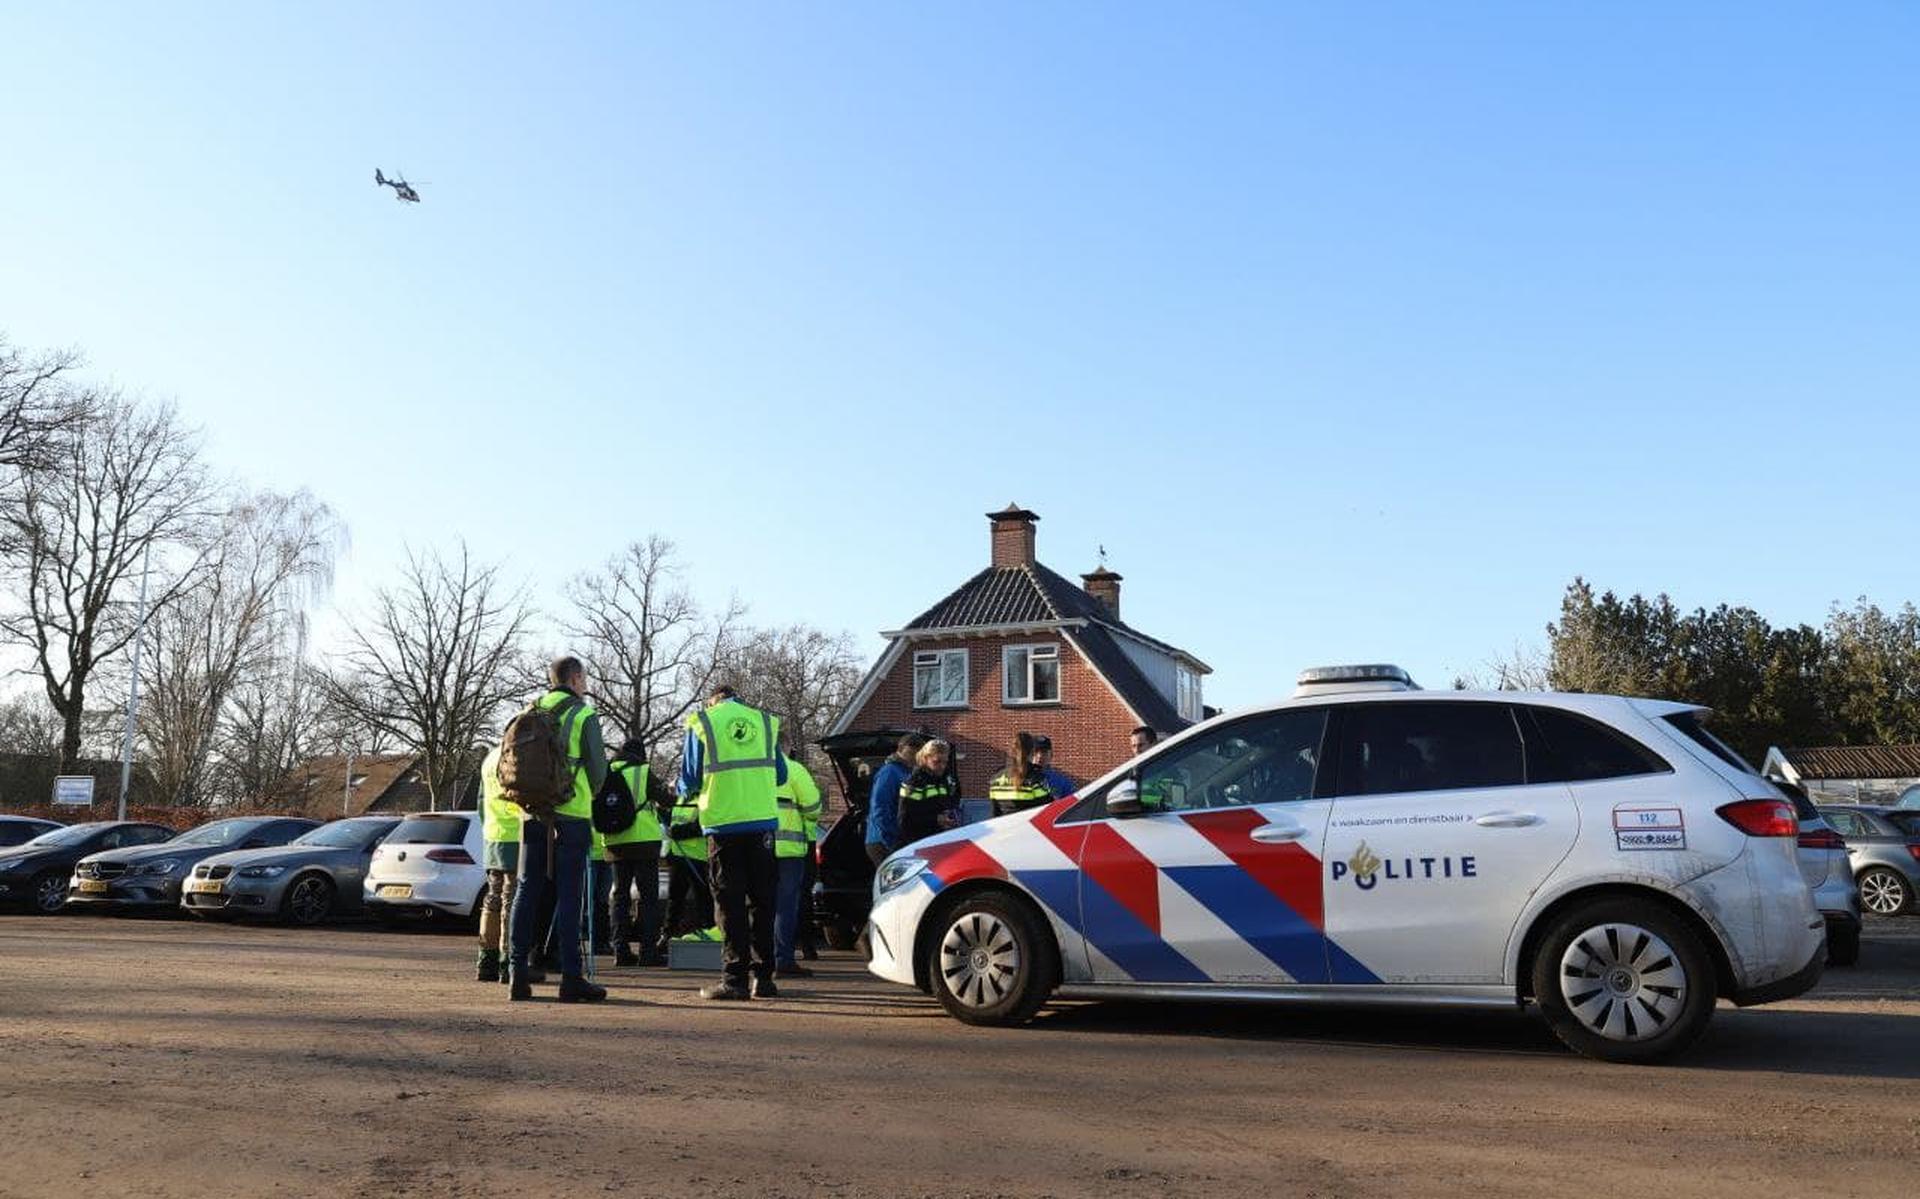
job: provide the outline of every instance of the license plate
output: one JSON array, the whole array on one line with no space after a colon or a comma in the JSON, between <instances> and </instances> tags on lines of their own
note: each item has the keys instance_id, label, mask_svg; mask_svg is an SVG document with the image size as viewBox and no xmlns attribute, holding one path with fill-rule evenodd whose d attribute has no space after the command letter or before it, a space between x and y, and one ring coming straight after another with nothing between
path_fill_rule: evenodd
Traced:
<instances>
[{"instance_id":1,"label":"license plate","mask_svg":"<svg viewBox=\"0 0 1920 1199\"><path fill-rule=\"evenodd\" d=\"M392 899L402 899L411 898L412 888L410 884L384 884L376 887L376 895L381 898Z\"/></svg>"},{"instance_id":2,"label":"license plate","mask_svg":"<svg viewBox=\"0 0 1920 1199\"><path fill-rule=\"evenodd\" d=\"M79 880L78 892L84 894L106 894L109 890L109 884L106 880L88 879Z\"/></svg>"},{"instance_id":3,"label":"license plate","mask_svg":"<svg viewBox=\"0 0 1920 1199\"><path fill-rule=\"evenodd\" d=\"M202 880L190 881L186 884L186 892L194 894L220 894L223 889L223 885L220 881Z\"/></svg>"}]
</instances>

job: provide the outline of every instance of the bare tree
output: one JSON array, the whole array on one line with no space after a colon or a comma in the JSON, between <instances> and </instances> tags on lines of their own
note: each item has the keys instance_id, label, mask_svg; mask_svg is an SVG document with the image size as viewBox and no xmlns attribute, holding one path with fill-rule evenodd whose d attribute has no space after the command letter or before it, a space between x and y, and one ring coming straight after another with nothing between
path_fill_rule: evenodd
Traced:
<instances>
[{"instance_id":1,"label":"bare tree","mask_svg":"<svg viewBox=\"0 0 1920 1199\"><path fill-rule=\"evenodd\" d=\"M307 608L330 584L335 550L341 539L340 527L329 509L304 491L288 495L261 492L233 503L191 584L152 618L144 675L141 735L160 794L179 806L204 806L209 799L203 776L228 703L240 681L284 665L286 647L303 642Z\"/></svg>"},{"instance_id":2,"label":"bare tree","mask_svg":"<svg viewBox=\"0 0 1920 1199\"><path fill-rule=\"evenodd\" d=\"M88 418L90 407L88 394L72 385L71 374L80 364L78 353L68 350L30 354L0 337L0 470L9 474L47 463L57 452L59 443L76 433Z\"/></svg>"},{"instance_id":3,"label":"bare tree","mask_svg":"<svg viewBox=\"0 0 1920 1199\"><path fill-rule=\"evenodd\" d=\"M740 623L745 609L735 601L717 613L705 613L687 589L672 541L653 535L643 542L634 542L595 572L583 573L569 583L566 594L574 612L567 630L591 665L596 703L605 720L656 748L671 741L691 707L714 686L741 643Z\"/></svg>"},{"instance_id":4,"label":"bare tree","mask_svg":"<svg viewBox=\"0 0 1920 1199\"><path fill-rule=\"evenodd\" d=\"M38 694L29 693L14 696L0 703L0 753L21 754L36 758L51 759L58 754L62 730L62 721Z\"/></svg>"},{"instance_id":5,"label":"bare tree","mask_svg":"<svg viewBox=\"0 0 1920 1199\"><path fill-rule=\"evenodd\" d=\"M196 433L182 425L173 407L97 396L91 417L78 435L62 439L43 460L30 463L21 473L19 503L5 508L6 560L17 591L16 605L0 616L0 637L28 652L49 701L62 720L61 767L68 770L80 755L88 685L100 665L125 649L135 630L133 583L151 554L161 576L149 600L154 610L165 608L194 580L214 504Z\"/></svg>"},{"instance_id":6,"label":"bare tree","mask_svg":"<svg viewBox=\"0 0 1920 1199\"><path fill-rule=\"evenodd\" d=\"M861 681L863 666L848 633L834 635L801 623L789 627L761 630L750 636L727 665L735 685L749 701L780 716L787 752L802 757L811 753L812 742L827 730Z\"/></svg>"},{"instance_id":7,"label":"bare tree","mask_svg":"<svg viewBox=\"0 0 1920 1199\"><path fill-rule=\"evenodd\" d=\"M329 676L328 698L353 720L391 736L400 745L423 756L423 768L434 803L457 796L460 781L478 765L474 747L497 736L502 707L535 683L521 648L530 616L523 591L503 595L497 568L475 565L463 543L456 559L410 553L401 583L378 592L372 617L351 627L342 670Z\"/></svg>"}]
</instances>

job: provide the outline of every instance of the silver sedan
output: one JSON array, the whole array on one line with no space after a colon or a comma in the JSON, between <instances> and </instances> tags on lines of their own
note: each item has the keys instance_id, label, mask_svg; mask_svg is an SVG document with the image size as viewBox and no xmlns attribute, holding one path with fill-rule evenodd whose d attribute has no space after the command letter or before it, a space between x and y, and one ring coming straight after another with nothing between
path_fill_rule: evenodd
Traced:
<instances>
[{"instance_id":1,"label":"silver sedan","mask_svg":"<svg viewBox=\"0 0 1920 1199\"><path fill-rule=\"evenodd\" d=\"M336 915L358 914L362 907L362 882L376 846L399 825L398 817L357 817L322 825L284 846L233 852L212 856L195 866L182 887L181 907L207 919L229 919L247 914L303 925L316 925Z\"/></svg>"}]
</instances>

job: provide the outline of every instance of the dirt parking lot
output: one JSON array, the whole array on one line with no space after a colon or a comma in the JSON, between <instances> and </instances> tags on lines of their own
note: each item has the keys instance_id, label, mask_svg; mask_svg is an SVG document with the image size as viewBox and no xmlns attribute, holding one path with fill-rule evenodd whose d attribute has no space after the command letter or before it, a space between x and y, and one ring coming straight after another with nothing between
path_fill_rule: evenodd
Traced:
<instances>
[{"instance_id":1,"label":"dirt parking lot","mask_svg":"<svg viewBox=\"0 0 1920 1199\"><path fill-rule=\"evenodd\" d=\"M659 971L601 971L614 996L605 1006L508 1005L501 987L473 983L467 938L349 928L312 931L73 916L0 918L0 1196L433 1195L628 1193L653 1196L910 1196L1467 1195L1912 1195L1920 1159L1920 919L1870 928L1863 969L1834 971L1816 993L1784 1006L1720 1013L1708 1041L1678 1067L1603 1067L1564 1053L1535 1021L1518 1015L1359 1014L1261 1008L1062 1004L1025 1030L973 1030L948 1020L929 999L876 982L845 955L777 1001L713 1008L692 994L702 979Z\"/></svg>"}]
</instances>

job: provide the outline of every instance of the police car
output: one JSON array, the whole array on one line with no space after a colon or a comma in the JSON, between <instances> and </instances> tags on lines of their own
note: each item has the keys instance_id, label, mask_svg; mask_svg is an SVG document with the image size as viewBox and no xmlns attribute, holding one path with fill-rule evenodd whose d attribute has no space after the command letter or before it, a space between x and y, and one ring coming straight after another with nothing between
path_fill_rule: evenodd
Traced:
<instances>
[{"instance_id":1,"label":"police car","mask_svg":"<svg viewBox=\"0 0 1920 1199\"><path fill-rule=\"evenodd\" d=\"M1704 708L1597 694L1421 692L1398 667L1366 666L1308 670L1291 700L1192 727L1064 800L934 836L890 856L875 875L870 969L882 978L930 991L955 1018L974 1024L1024 1023L1051 997L1322 1001L1346 1004L1536 1006L1566 1045L1600 1060L1654 1061L1681 1051L1703 1032L1720 997L1743 1006L1790 998L1814 986L1825 962L1825 927L1797 865L1795 808L1703 725Z\"/></svg>"}]
</instances>

